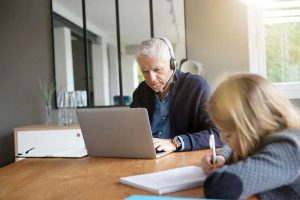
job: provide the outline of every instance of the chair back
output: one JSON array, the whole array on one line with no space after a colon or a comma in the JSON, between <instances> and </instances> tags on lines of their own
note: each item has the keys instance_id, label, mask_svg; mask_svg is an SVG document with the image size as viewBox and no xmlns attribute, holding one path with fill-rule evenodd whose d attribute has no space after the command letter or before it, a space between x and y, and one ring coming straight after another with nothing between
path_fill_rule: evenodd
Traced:
<instances>
[{"instance_id":1,"label":"chair back","mask_svg":"<svg viewBox=\"0 0 300 200\"><path fill-rule=\"evenodd\" d=\"M193 60L188 60L184 62L183 62L181 66L180 65L180 70L184 72L191 72L189 73L194 74L202 76L205 78L205 65L203 63Z\"/></svg>"}]
</instances>

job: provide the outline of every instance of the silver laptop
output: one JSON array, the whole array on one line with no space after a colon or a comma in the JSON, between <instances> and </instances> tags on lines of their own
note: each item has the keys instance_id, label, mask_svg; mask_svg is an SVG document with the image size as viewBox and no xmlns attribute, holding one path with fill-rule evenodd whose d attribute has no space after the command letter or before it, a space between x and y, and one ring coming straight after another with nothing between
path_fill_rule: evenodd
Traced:
<instances>
[{"instance_id":1,"label":"silver laptop","mask_svg":"<svg viewBox=\"0 0 300 200\"><path fill-rule=\"evenodd\" d=\"M164 152L156 153L153 143L152 134L146 108L124 108L118 107L116 108L109 108L77 109L77 115L87 150L89 156L98 157L109 157L132 158L158 158L171 152Z\"/></svg>"}]
</instances>

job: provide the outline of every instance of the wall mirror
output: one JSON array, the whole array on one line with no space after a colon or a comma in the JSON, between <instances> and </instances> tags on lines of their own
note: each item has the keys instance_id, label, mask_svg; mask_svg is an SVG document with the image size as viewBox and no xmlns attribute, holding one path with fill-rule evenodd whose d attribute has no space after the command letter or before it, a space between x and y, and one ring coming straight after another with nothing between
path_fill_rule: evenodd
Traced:
<instances>
[{"instance_id":1,"label":"wall mirror","mask_svg":"<svg viewBox=\"0 0 300 200\"><path fill-rule=\"evenodd\" d=\"M176 59L180 62L181 59L186 58L185 27L184 20L184 0L70 0L52 0L52 16L54 59L55 71L56 94L57 100L55 105L59 105L59 95L64 91L74 91L74 96L78 107L87 107L110 106L129 105L131 101L133 91L143 79L137 63L135 59L135 51L138 44L143 40L152 37L163 36L169 38L173 45Z\"/></svg>"}]
</instances>

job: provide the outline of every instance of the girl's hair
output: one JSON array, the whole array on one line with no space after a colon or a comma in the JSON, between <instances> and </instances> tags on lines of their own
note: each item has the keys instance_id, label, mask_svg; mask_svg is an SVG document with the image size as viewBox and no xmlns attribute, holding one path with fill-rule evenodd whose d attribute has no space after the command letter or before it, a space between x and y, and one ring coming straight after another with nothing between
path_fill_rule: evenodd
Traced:
<instances>
[{"instance_id":1,"label":"girl's hair","mask_svg":"<svg viewBox=\"0 0 300 200\"><path fill-rule=\"evenodd\" d=\"M241 157L244 158L254 153L258 147L263 138L269 134L285 129L295 128L299 128L299 116L296 110L287 98L283 95L281 91L273 86L271 82L258 75L249 73L239 73L231 76L219 85L213 94L209 102L208 109L209 115L220 130L233 134L236 134L241 148Z\"/></svg>"},{"instance_id":2,"label":"girl's hair","mask_svg":"<svg viewBox=\"0 0 300 200\"><path fill-rule=\"evenodd\" d=\"M142 56L153 57L158 56L163 60L168 61L166 60L170 60L171 56L174 57L174 52L171 43L168 39L164 37L159 37L161 38L151 38L144 41L137 47L136 56L137 57Z\"/></svg>"}]
</instances>

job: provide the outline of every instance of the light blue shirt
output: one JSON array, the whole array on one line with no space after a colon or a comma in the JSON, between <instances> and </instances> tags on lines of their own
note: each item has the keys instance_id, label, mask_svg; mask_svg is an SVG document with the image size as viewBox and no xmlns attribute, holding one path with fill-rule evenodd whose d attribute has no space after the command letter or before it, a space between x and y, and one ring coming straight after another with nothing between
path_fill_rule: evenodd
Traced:
<instances>
[{"instance_id":1,"label":"light blue shirt","mask_svg":"<svg viewBox=\"0 0 300 200\"><path fill-rule=\"evenodd\" d=\"M155 106L152 119L151 126L152 134L154 138L158 138L169 139L171 138L170 129L170 119L169 115L170 95L171 97L170 92L168 92L166 96L161 99L160 98L158 94L155 94Z\"/></svg>"},{"instance_id":2,"label":"light blue shirt","mask_svg":"<svg viewBox=\"0 0 300 200\"><path fill-rule=\"evenodd\" d=\"M158 94L155 94L155 107L152 120L151 125L152 134L154 138L169 139L171 138L170 127L169 107L170 103L170 92L168 92L166 96L161 99L160 98ZM182 145L180 150L178 151L182 151L184 148L184 143L182 137L178 136L179 140L180 140Z\"/></svg>"}]
</instances>

